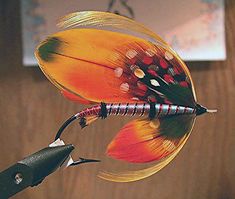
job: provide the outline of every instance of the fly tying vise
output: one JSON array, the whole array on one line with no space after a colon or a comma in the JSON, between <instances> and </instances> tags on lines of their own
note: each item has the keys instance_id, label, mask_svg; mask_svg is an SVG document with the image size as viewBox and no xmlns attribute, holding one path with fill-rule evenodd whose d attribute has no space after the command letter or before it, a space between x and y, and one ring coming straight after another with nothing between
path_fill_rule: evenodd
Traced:
<instances>
[{"instance_id":1,"label":"fly tying vise","mask_svg":"<svg viewBox=\"0 0 235 199\"><path fill-rule=\"evenodd\" d=\"M103 171L98 175L104 179L119 182L126 182L139 180L152 175L164 167L178 154L190 135L196 116L206 113L216 112L216 110L209 110L197 103L193 82L189 70L177 54L172 50L170 46L157 35L142 25L128 18L110 13L94 11L86 11L69 14L61 20L59 26L65 30L50 36L37 47L35 54L41 69L47 77L56 87L60 89L63 95L70 100L85 104L94 104L92 108L87 108L68 119L60 128L55 139L58 139L69 124L78 119L82 129L99 118L105 118L110 115L133 116L143 116L143 119L136 119L125 125L107 147L107 155L115 159L133 163L144 163L157 161L156 165L141 170L115 173Z\"/></svg>"}]
</instances>

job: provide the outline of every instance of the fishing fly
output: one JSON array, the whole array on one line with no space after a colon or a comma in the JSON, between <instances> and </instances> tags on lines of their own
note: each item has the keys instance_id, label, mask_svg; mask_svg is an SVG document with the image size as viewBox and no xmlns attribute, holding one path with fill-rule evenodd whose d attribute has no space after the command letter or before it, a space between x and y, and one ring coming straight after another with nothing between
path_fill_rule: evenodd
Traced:
<instances>
[{"instance_id":1,"label":"fishing fly","mask_svg":"<svg viewBox=\"0 0 235 199\"><path fill-rule=\"evenodd\" d=\"M185 64L166 42L153 32L142 25L128 18L110 13L94 11L85 11L70 14L61 19L58 25L64 30L50 36L37 47L35 54L41 69L47 77L62 93L67 99L84 104L94 105L77 113L67 120L60 128L55 139L59 139L66 127L74 121L78 120L82 128L87 126L99 118L104 118L114 115L142 117L129 122L122 128L107 147L107 155L115 159L133 163L146 163L156 161L155 165L140 170L114 173L103 170L99 175L103 179L119 182L126 182L139 180L152 175L167 165L179 152L187 140L193 127L196 117L202 114L216 112L216 110L210 110L197 103L193 82L189 71Z\"/></svg>"}]
</instances>

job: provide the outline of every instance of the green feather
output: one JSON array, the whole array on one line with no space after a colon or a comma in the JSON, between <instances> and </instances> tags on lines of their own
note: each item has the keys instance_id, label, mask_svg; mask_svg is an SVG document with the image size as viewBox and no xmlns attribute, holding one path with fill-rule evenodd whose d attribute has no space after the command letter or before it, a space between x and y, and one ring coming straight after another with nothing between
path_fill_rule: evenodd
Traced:
<instances>
[{"instance_id":1,"label":"green feather","mask_svg":"<svg viewBox=\"0 0 235 199\"><path fill-rule=\"evenodd\" d=\"M191 129L195 118L195 114L193 115L180 115L170 116L163 118L159 119L160 121L160 130L161 134L171 138L177 138L181 137L190 132L190 128Z\"/></svg>"},{"instance_id":2,"label":"green feather","mask_svg":"<svg viewBox=\"0 0 235 199\"><path fill-rule=\"evenodd\" d=\"M40 46L38 49L38 53L41 59L48 62L49 60L50 62L53 58L53 53L57 51L60 46L62 42L62 41L55 37L51 37L49 38L41 45Z\"/></svg>"}]
</instances>

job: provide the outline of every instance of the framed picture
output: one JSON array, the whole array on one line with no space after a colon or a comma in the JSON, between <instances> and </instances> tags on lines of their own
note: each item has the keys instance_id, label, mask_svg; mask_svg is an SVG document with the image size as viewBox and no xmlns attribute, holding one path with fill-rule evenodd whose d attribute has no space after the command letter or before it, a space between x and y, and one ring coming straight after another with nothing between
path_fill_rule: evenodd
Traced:
<instances>
[{"instance_id":1,"label":"framed picture","mask_svg":"<svg viewBox=\"0 0 235 199\"><path fill-rule=\"evenodd\" d=\"M33 53L36 45L48 35L60 30L56 26L59 18L69 13L78 11L91 10L107 11L130 17L137 21L142 23L166 40L183 59L192 61L197 60L222 60L226 59L225 39L224 18L224 0L182 0L178 1L172 0L150 0L146 1L138 0L74 0L67 1L63 0L21 0L22 25L23 49L23 62L25 66L37 64Z\"/></svg>"}]
</instances>

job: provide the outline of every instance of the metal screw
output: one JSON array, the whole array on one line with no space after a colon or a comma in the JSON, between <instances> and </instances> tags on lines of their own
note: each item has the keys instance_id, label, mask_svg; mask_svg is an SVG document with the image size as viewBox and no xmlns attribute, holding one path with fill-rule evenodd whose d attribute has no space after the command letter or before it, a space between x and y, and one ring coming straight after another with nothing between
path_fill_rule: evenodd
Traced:
<instances>
[{"instance_id":1,"label":"metal screw","mask_svg":"<svg viewBox=\"0 0 235 199\"><path fill-rule=\"evenodd\" d=\"M21 173L17 173L14 178L15 179L15 183L18 185L19 184L23 181L23 175Z\"/></svg>"}]
</instances>

